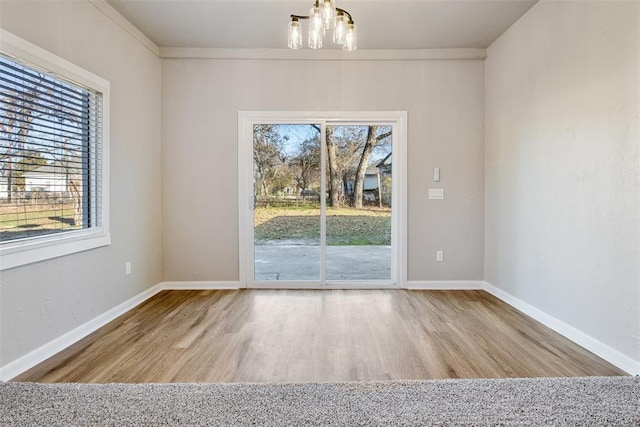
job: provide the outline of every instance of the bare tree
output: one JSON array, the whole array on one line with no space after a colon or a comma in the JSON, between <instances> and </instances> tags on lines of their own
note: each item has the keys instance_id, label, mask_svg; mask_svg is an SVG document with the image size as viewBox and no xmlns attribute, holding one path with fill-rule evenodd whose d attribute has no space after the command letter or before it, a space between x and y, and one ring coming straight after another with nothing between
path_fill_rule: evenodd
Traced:
<instances>
[{"instance_id":1,"label":"bare tree","mask_svg":"<svg viewBox=\"0 0 640 427\"><path fill-rule=\"evenodd\" d=\"M72 103L57 102L56 94L46 86L43 90L46 94L43 98L43 103L49 115L57 121L57 131L53 139L49 153L53 161L53 165L65 179L66 187L65 191L70 197L73 204L73 225L89 226L83 223L84 211L84 195L87 190L84 185L88 182L88 175L89 171L84 169L84 163L88 154L89 134L87 123L89 119L87 111L83 111L90 103L88 94L77 91L76 97L82 98L82 107Z\"/></svg>"},{"instance_id":2,"label":"bare tree","mask_svg":"<svg viewBox=\"0 0 640 427\"><path fill-rule=\"evenodd\" d=\"M277 130L275 125L262 124L254 126L254 135L253 139L254 143L253 151L255 176L260 186L262 196L268 197L271 192L271 187L278 174L280 168L286 160L283 150L284 139Z\"/></svg>"},{"instance_id":3,"label":"bare tree","mask_svg":"<svg viewBox=\"0 0 640 427\"><path fill-rule=\"evenodd\" d=\"M342 203L342 195L351 192L346 187L350 182L354 183L353 193L354 199L353 205L357 208L362 208L365 173L373 151L391 136L391 132L388 126L348 126L343 128L339 135L335 135L335 126L326 126L327 165L327 180L330 206L339 207ZM319 133L321 127L312 125Z\"/></svg>"},{"instance_id":4,"label":"bare tree","mask_svg":"<svg viewBox=\"0 0 640 427\"><path fill-rule=\"evenodd\" d=\"M333 127L327 125L326 130L326 137L328 168L329 180L328 185L329 183L330 206L336 208L340 206L340 173L338 163L337 161L336 146L334 139Z\"/></svg>"},{"instance_id":5,"label":"bare tree","mask_svg":"<svg viewBox=\"0 0 640 427\"><path fill-rule=\"evenodd\" d=\"M319 179L320 161L320 144L319 137L314 138L309 138L302 142L296 154L289 162L289 169L293 175L293 178L299 191L308 190L313 180Z\"/></svg>"},{"instance_id":6,"label":"bare tree","mask_svg":"<svg viewBox=\"0 0 640 427\"><path fill-rule=\"evenodd\" d=\"M365 176L367 167L368 167L371 154L378 144L381 141L391 136L391 130L378 135L378 126L376 125L368 126L366 142L361 155L356 172L354 186L354 206L357 210L363 207L363 197Z\"/></svg>"},{"instance_id":7,"label":"bare tree","mask_svg":"<svg viewBox=\"0 0 640 427\"><path fill-rule=\"evenodd\" d=\"M89 109L90 97L88 91L58 81L52 77L34 70L25 69L22 74L9 72L5 78L5 89L0 100L0 174L8 179L8 202L19 200L26 200L26 194L18 195L17 191L26 191L24 173L45 165L58 168L55 173L65 178L65 188L49 188L40 195L45 199L62 200L65 204L65 197L72 199L74 207L73 224L82 224L85 188L89 181L88 176L89 171L85 167L90 151ZM21 66L2 59L0 63L4 70L19 70Z\"/></svg>"},{"instance_id":8,"label":"bare tree","mask_svg":"<svg viewBox=\"0 0 640 427\"><path fill-rule=\"evenodd\" d=\"M328 181L329 201L330 206L336 208L340 206L340 171L338 166L335 141L334 142L333 127L327 125L326 130L327 164ZM312 125L318 132L321 132L320 126Z\"/></svg>"},{"instance_id":9,"label":"bare tree","mask_svg":"<svg viewBox=\"0 0 640 427\"><path fill-rule=\"evenodd\" d=\"M364 137L361 126L351 126L343 127L337 136L335 133L335 126L326 126L326 132L328 188L329 192L330 206L335 207L341 206L344 202L344 196L350 192L348 187L353 171L352 165L358 159L360 151L364 145Z\"/></svg>"},{"instance_id":10,"label":"bare tree","mask_svg":"<svg viewBox=\"0 0 640 427\"><path fill-rule=\"evenodd\" d=\"M39 116L34 107L37 103L40 96L38 89L44 76L40 76L40 81L32 84L27 88L19 91L14 89L5 89L5 93L0 102L0 109L3 113L0 122L0 173L7 178L8 190L8 202L12 201L18 186L18 180L24 172L23 168L25 155L23 154L29 133L35 120Z\"/></svg>"}]
</instances>

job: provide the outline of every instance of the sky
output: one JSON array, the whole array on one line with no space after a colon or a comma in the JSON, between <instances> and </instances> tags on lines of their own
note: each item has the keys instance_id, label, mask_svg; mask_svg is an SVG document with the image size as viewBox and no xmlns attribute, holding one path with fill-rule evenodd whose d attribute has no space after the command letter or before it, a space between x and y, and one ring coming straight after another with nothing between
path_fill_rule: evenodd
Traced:
<instances>
[{"instance_id":1,"label":"sky","mask_svg":"<svg viewBox=\"0 0 640 427\"><path fill-rule=\"evenodd\" d=\"M282 125L277 125L279 131L282 136L288 137L284 145L285 154L289 157L295 156L301 143L308 139L319 138L320 133L313 125L305 124L284 124ZM371 163L378 161L391 152L391 146L375 147L371 157ZM334 129L334 136L338 137L345 134L349 129L358 127L366 129L366 125L360 125L356 126L348 125L331 125ZM386 126L378 131L381 133L389 131L391 126Z\"/></svg>"}]
</instances>

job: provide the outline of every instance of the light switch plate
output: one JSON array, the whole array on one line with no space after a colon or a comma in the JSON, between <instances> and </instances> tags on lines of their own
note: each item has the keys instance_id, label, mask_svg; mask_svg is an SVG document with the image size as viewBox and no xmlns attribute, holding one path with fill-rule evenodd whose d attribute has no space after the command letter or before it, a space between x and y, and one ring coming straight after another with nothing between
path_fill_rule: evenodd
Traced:
<instances>
[{"instance_id":1,"label":"light switch plate","mask_svg":"<svg viewBox=\"0 0 640 427\"><path fill-rule=\"evenodd\" d=\"M444 189L440 188L429 188L429 199L432 200L440 200L444 199Z\"/></svg>"}]
</instances>

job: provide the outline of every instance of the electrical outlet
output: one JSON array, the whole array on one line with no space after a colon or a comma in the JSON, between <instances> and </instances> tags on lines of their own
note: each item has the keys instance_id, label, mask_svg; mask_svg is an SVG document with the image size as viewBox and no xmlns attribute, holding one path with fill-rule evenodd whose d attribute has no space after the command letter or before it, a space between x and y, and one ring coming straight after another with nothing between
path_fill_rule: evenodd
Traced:
<instances>
[{"instance_id":1,"label":"electrical outlet","mask_svg":"<svg viewBox=\"0 0 640 427\"><path fill-rule=\"evenodd\" d=\"M437 250L436 253L436 261L440 262L444 261L444 252L441 250Z\"/></svg>"},{"instance_id":2,"label":"electrical outlet","mask_svg":"<svg viewBox=\"0 0 640 427\"><path fill-rule=\"evenodd\" d=\"M132 272L132 265L130 261L127 261L125 264L125 273L126 275L130 275Z\"/></svg>"}]
</instances>

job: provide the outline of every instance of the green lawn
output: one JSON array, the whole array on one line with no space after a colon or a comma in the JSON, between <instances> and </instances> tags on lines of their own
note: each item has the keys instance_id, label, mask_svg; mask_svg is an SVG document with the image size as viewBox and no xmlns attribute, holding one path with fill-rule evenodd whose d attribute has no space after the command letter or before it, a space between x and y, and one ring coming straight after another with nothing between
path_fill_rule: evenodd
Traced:
<instances>
[{"instance_id":1,"label":"green lawn","mask_svg":"<svg viewBox=\"0 0 640 427\"><path fill-rule=\"evenodd\" d=\"M20 228L32 226L34 227L49 224L56 221L51 218L66 218L70 220L74 219L74 213L73 209L62 209L32 210L22 211L18 210L14 212L3 212L0 207L0 228L4 229L13 228Z\"/></svg>"},{"instance_id":2,"label":"green lawn","mask_svg":"<svg viewBox=\"0 0 640 427\"><path fill-rule=\"evenodd\" d=\"M347 208L334 209L328 208L327 213L327 244L333 246L358 245L391 245L391 213L389 209L357 209ZM255 236L256 243L260 244L266 241L283 240L302 240L312 243L319 243L320 229L320 209L274 208L256 208L254 212Z\"/></svg>"},{"instance_id":3,"label":"green lawn","mask_svg":"<svg viewBox=\"0 0 640 427\"><path fill-rule=\"evenodd\" d=\"M21 208L13 206L9 207L4 206L0 206L0 241L29 237L56 232L68 230L79 229L81 226L73 224L74 212L73 208L65 208L61 207L56 209L47 206L29 205Z\"/></svg>"}]
</instances>

